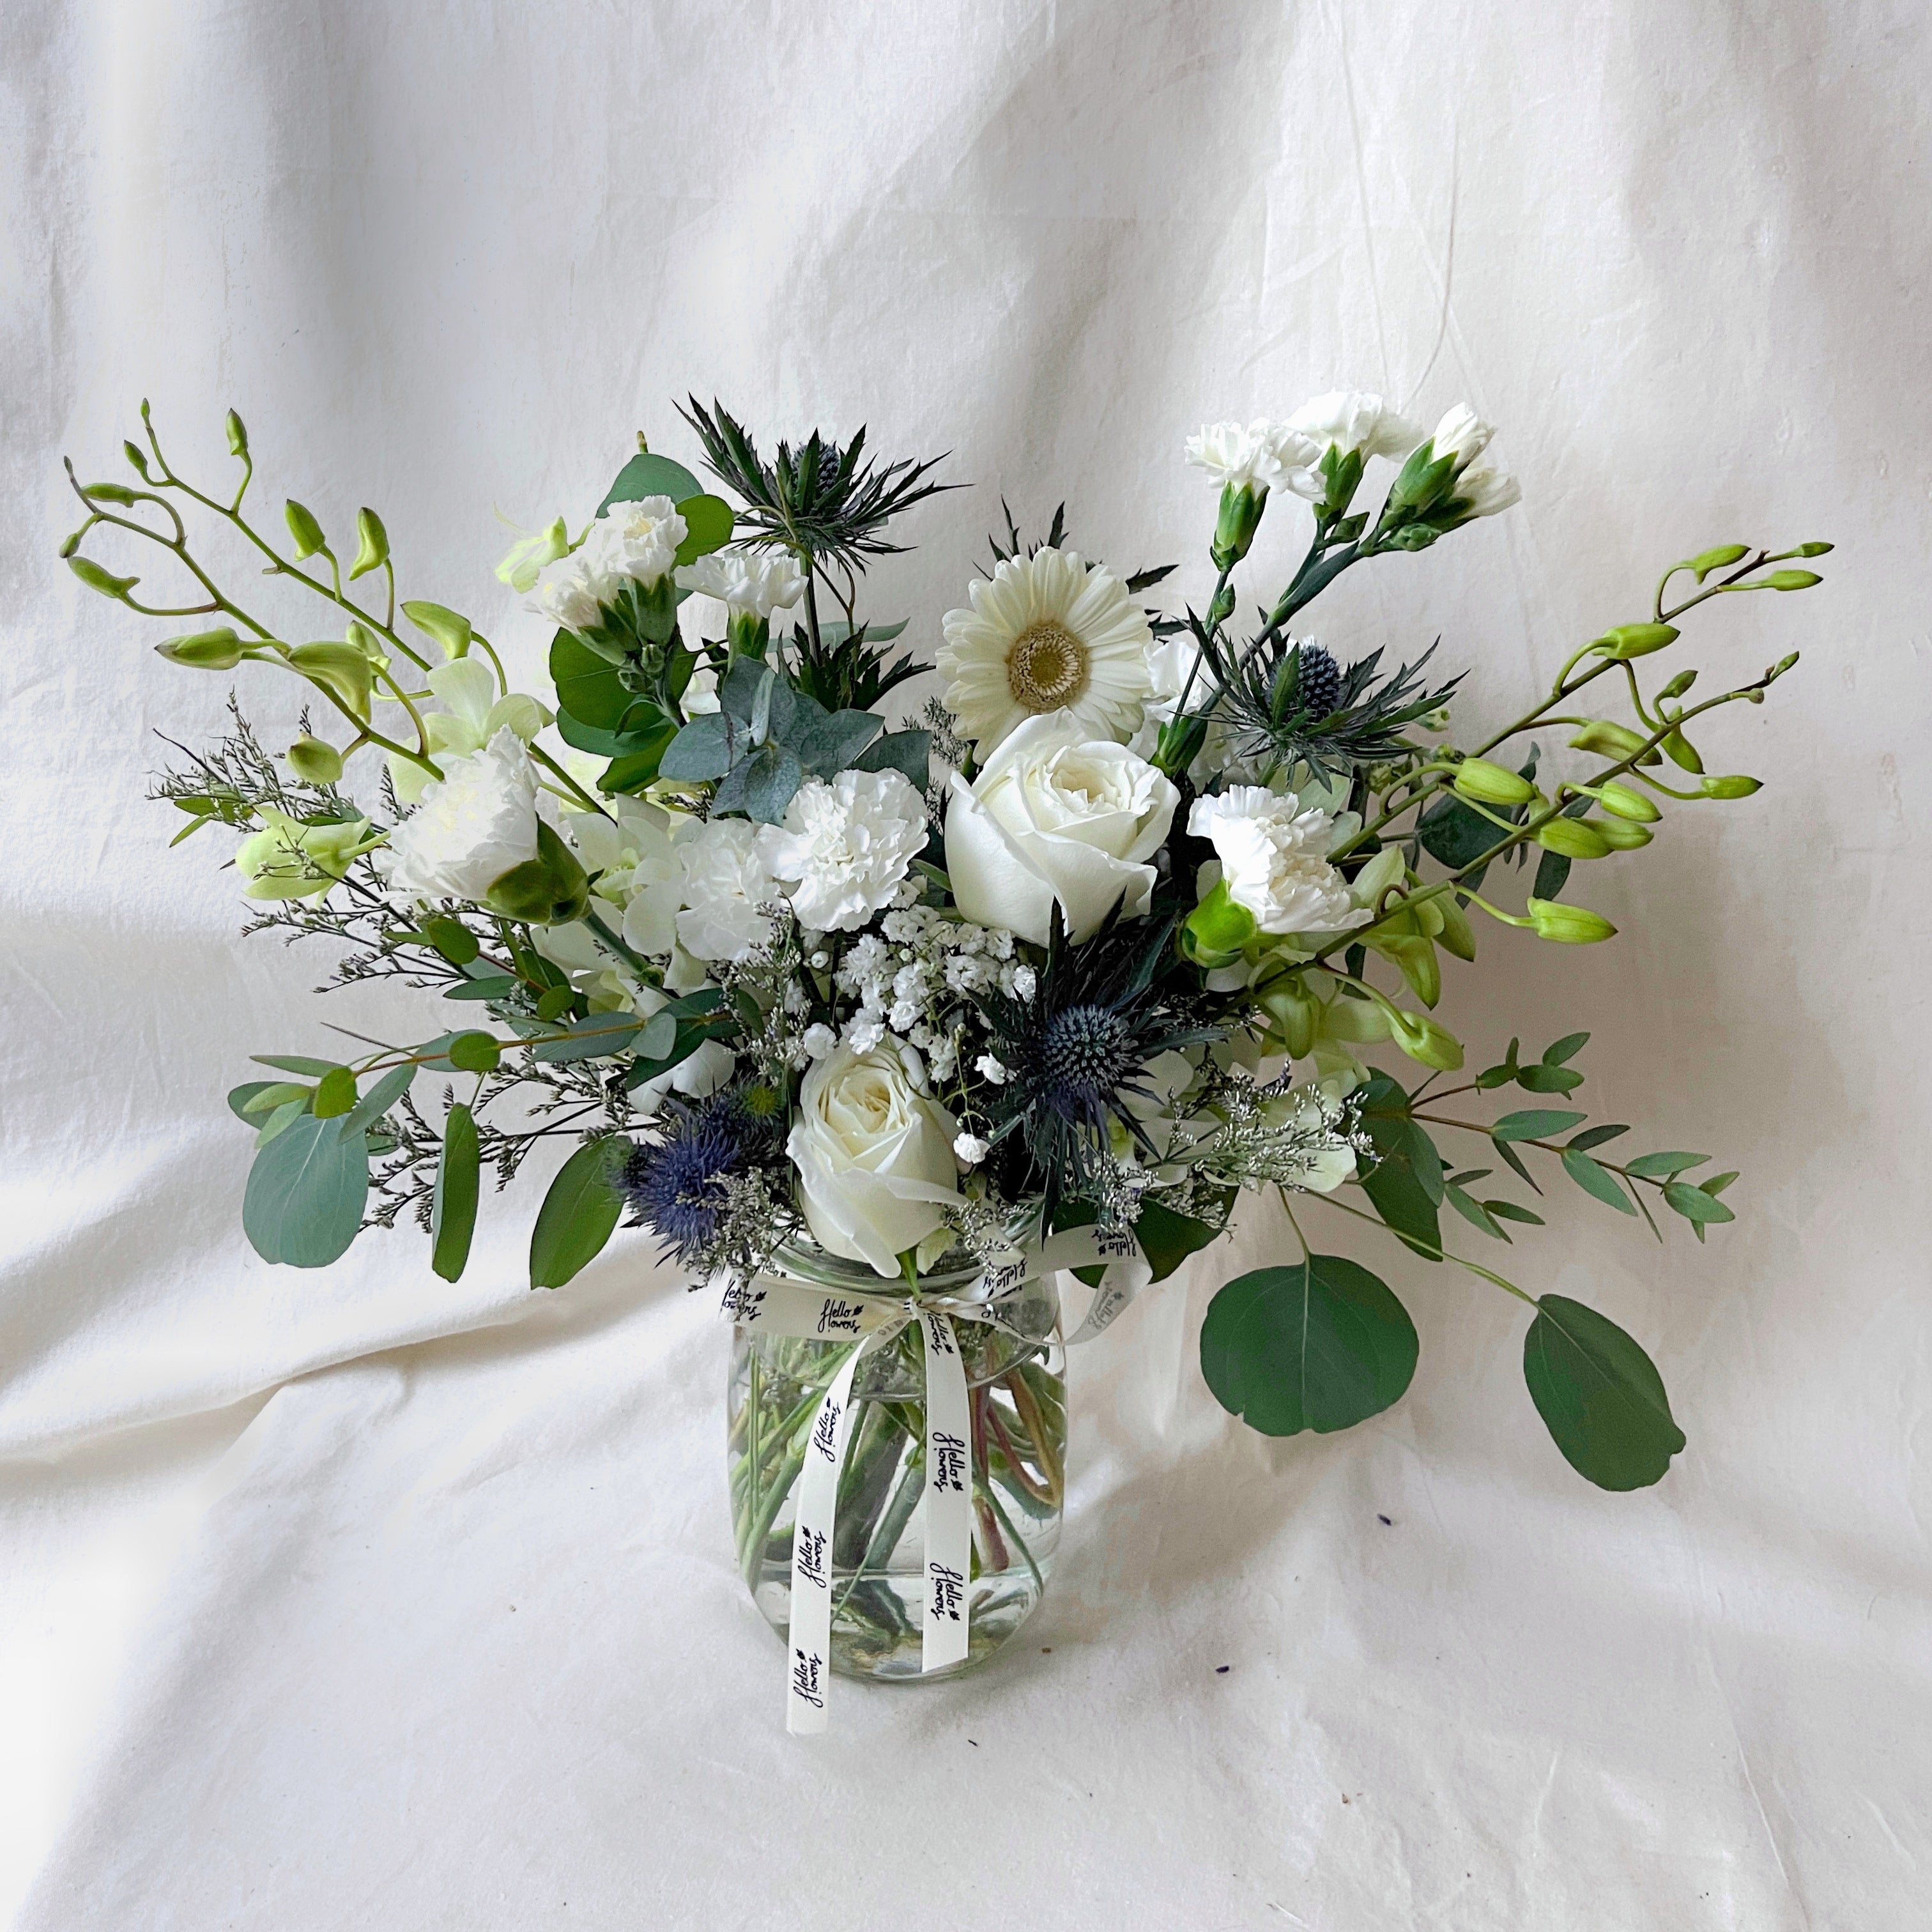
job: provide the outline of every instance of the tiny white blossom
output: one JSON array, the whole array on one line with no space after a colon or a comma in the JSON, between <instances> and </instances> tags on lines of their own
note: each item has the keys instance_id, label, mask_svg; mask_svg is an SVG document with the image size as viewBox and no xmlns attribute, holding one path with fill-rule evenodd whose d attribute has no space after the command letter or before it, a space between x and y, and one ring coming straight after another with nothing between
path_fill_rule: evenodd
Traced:
<instances>
[{"instance_id":1,"label":"tiny white blossom","mask_svg":"<svg viewBox=\"0 0 1932 1932\"><path fill-rule=\"evenodd\" d=\"M980 1055L975 1063L976 1070L989 1082L996 1085L1004 1085L1010 1076L1008 1070L997 1058L989 1052Z\"/></svg>"},{"instance_id":2,"label":"tiny white blossom","mask_svg":"<svg viewBox=\"0 0 1932 1932\"><path fill-rule=\"evenodd\" d=\"M886 1029L882 1022L868 1018L850 1022L844 1030L842 1043L856 1054L869 1053L880 1044L885 1036Z\"/></svg>"},{"instance_id":3,"label":"tiny white blossom","mask_svg":"<svg viewBox=\"0 0 1932 1932\"><path fill-rule=\"evenodd\" d=\"M837 1036L830 1027L822 1023L814 1023L806 1030L800 1042L808 1058L813 1060L822 1059L832 1052L838 1044Z\"/></svg>"},{"instance_id":4,"label":"tiny white blossom","mask_svg":"<svg viewBox=\"0 0 1932 1932\"><path fill-rule=\"evenodd\" d=\"M829 955L822 950L812 952L808 962L812 968L815 970L824 970L829 963Z\"/></svg>"},{"instance_id":5,"label":"tiny white blossom","mask_svg":"<svg viewBox=\"0 0 1932 1932\"><path fill-rule=\"evenodd\" d=\"M962 1163L969 1168L977 1166L984 1160L990 1148L990 1143L984 1138L962 1131L954 1140L953 1151Z\"/></svg>"},{"instance_id":6,"label":"tiny white blossom","mask_svg":"<svg viewBox=\"0 0 1932 1932\"><path fill-rule=\"evenodd\" d=\"M1031 1001L1036 989L1036 974L1030 965L1022 962L1013 968L1012 991L1014 995L1023 1001Z\"/></svg>"}]
</instances>

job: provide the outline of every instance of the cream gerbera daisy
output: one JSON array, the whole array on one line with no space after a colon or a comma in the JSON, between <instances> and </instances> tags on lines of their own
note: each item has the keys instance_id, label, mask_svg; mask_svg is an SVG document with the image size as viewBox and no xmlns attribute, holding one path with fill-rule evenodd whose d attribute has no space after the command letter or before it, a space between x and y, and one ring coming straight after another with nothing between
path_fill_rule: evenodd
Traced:
<instances>
[{"instance_id":1,"label":"cream gerbera daisy","mask_svg":"<svg viewBox=\"0 0 1932 1932\"><path fill-rule=\"evenodd\" d=\"M976 580L969 588L972 608L946 613L937 667L948 681L944 700L982 757L1030 716L1065 709L1094 735L1124 742L1138 726L1152 685L1149 660L1153 640L1146 618L1121 583L1102 566L1088 567L1076 553L1044 547L1028 556L1000 562L991 580Z\"/></svg>"}]
</instances>

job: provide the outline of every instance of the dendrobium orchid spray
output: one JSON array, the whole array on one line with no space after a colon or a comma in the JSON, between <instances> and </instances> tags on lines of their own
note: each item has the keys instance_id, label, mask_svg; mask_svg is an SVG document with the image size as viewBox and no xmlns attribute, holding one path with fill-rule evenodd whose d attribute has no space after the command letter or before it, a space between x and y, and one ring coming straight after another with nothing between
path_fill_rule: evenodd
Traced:
<instances>
[{"instance_id":1,"label":"dendrobium orchid spray","mask_svg":"<svg viewBox=\"0 0 1932 1932\"><path fill-rule=\"evenodd\" d=\"M1705 1154L1621 1150L1575 1103L1583 1031L1526 1056L1520 1040L1471 1078L1442 1006L1444 956L1474 968L1480 944L1612 938L1586 890L1592 866L1648 845L1669 813L1750 796L1756 779L1706 774L1700 748L1724 707L1760 702L1797 656L1694 702L1679 626L1716 597L1810 588L1826 544L1714 546L1669 568L1645 613L1579 644L1550 688L1506 727L1466 743L1433 650L1335 654L1305 633L1302 614L1336 576L1371 559L1414 555L1519 500L1484 422L1459 406L1427 432L1372 394L1337 391L1280 420L1208 425L1185 453L1220 489L1202 608L1162 609L1166 568L1120 572L1072 544L1063 508L1033 542L1008 517L928 664L860 611L868 567L949 484L928 461L881 460L818 433L770 454L720 406L680 411L717 492L642 441L586 524L560 518L517 544L497 572L550 632L548 693L514 692L492 643L449 605L404 599L382 518L358 511L352 552L293 499L276 532L252 520L250 440L230 413L230 482L203 488L173 467L143 407L130 482L74 483L86 515L62 551L83 583L137 612L204 624L158 647L184 667L280 670L308 687L302 735L271 750L231 698L233 730L159 777L188 836L219 827L255 916L249 927L334 942L333 986L393 976L455 1008L418 1041L329 1058L270 1053L229 1102L256 1141L243 1226L267 1262L326 1266L364 1229L417 1219L439 1276L463 1274L487 1170L503 1189L545 1141L569 1147L535 1216L531 1285L560 1288L602 1250L628 1209L733 1322L728 1447L738 1558L760 1610L788 1640L792 1728L822 1724L829 1673L928 1677L961 1670L1008 1638L1040 1599L1056 1550L1066 1468L1065 1352L1226 1232L1244 1196L1272 1194L1286 1210L1279 1262L1227 1282L1207 1310L1200 1364L1216 1399L1265 1434L1341 1430L1398 1401L1417 1367L1417 1331L1378 1276L1315 1244L1324 1213L1383 1228L1414 1264L1468 1268L1527 1304L1524 1378L1558 1450L1589 1481L1617 1490L1656 1483L1686 1441L1644 1349L1600 1312L1518 1285L1452 1244L1538 1223L1559 1175L1605 1209L1705 1234L1733 1215ZM188 530L210 520L328 609L336 635L306 643L219 585ZM1237 581L1264 514L1286 500L1312 514L1308 550L1288 582L1240 622ZM188 589L160 605L90 553L107 536L158 544ZM910 718L904 686L935 668L944 689ZM1374 464L1393 468L1378 508L1356 508Z\"/></svg>"}]
</instances>

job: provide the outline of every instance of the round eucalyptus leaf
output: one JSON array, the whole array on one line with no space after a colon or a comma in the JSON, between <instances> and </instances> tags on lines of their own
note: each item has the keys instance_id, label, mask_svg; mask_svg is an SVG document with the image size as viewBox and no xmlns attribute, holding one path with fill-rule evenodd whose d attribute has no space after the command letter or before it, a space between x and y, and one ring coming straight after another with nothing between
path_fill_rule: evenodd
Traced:
<instances>
[{"instance_id":1,"label":"round eucalyptus leaf","mask_svg":"<svg viewBox=\"0 0 1932 1932\"><path fill-rule=\"evenodd\" d=\"M1599 1312L1566 1298L1545 1294L1524 1342L1524 1376L1533 1400L1561 1452L1577 1472L1599 1487L1621 1492L1648 1486L1660 1480L1687 1440L1672 1418L1664 1383L1647 1354L1630 1336Z\"/></svg>"},{"instance_id":2,"label":"round eucalyptus leaf","mask_svg":"<svg viewBox=\"0 0 1932 1932\"><path fill-rule=\"evenodd\" d=\"M344 1253L359 1231L368 1187L368 1148L365 1133L343 1134L339 1121L304 1113L261 1148L251 1168L244 1195L242 1220L250 1242L266 1261L302 1268L327 1267Z\"/></svg>"},{"instance_id":3,"label":"round eucalyptus leaf","mask_svg":"<svg viewBox=\"0 0 1932 1932\"><path fill-rule=\"evenodd\" d=\"M1225 1285L1210 1304L1200 1338L1204 1378L1221 1404L1263 1434L1285 1436L1307 1430L1327 1433L1350 1426L1390 1407L1406 1391L1419 1354L1417 1333L1403 1306L1380 1278L1347 1258L1317 1254L1299 1265L1254 1270Z\"/></svg>"}]
</instances>

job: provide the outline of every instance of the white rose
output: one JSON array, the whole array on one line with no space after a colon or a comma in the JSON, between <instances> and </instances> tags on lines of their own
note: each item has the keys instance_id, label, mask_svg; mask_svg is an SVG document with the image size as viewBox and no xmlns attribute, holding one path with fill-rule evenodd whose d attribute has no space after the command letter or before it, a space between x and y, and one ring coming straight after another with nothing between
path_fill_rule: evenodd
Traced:
<instances>
[{"instance_id":1,"label":"white rose","mask_svg":"<svg viewBox=\"0 0 1932 1932\"><path fill-rule=\"evenodd\" d=\"M675 916L676 937L685 951L699 960L741 959L771 938L770 922L756 909L784 896L758 855L756 836L759 828L745 819L721 819L693 824L682 833L677 844L682 867L682 907Z\"/></svg>"},{"instance_id":2,"label":"white rose","mask_svg":"<svg viewBox=\"0 0 1932 1932\"><path fill-rule=\"evenodd\" d=\"M1422 430L1402 416L1378 394L1337 390L1312 399L1290 416L1288 425L1312 439L1322 450L1332 446L1346 454L1358 451L1364 458L1405 456L1424 440Z\"/></svg>"},{"instance_id":3,"label":"white rose","mask_svg":"<svg viewBox=\"0 0 1932 1932\"><path fill-rule=\"evenodd\" d=\"M798 1172L806 1218L814 1238L831 1254L866 1262L881 1276L898 1275L898 1255L916 1246L943 1224L946 1205L957 1198L956 1121L937 1101L915 1090L902 1062L888 1046L862 1053L848 1045L815 1063L804 1077L787 1150Z\"/></svg>"},{"instance_id":4,"label":"white rose","mask_svg":"<svg viewBox=\"0 0 1932 1932\"><path fill-rule=\"evenodd\" d=\"M1048 943L1054 902L1062 906L1068 938L1078 941L1096 932L1118 903L1126 919L1146 914L1156 874L1149 860L1166 839L1179 795L1168 779L1147 761L1112 741L1084 740L1064 712L1042 714L1018 728L999 746L971 785L955 773L946 830L946 862L956 904L968 920L1005 928L1040 944Z\"/></svg>"},{"instance_id":5,"label":"white rose","mask_svg":"<svg viewBox=\"0 0 1932 1932\"><path fill-rule=\"evenodd\" d=\"M1214 796L1198 799L1190 815L1189 831L1212 842L1222 866L1222 879L1232 899L1252 914L1261 932L1276 934L1341 932L1365 922L1370 914L1352 902L1346 879L1326 859L1331 833L1328 814L1303 807L1294 794L1279 794L1256 786L1233 786Z\"/></svg>"},{"instance_id":6,"label":"white rose","mask_svg":"<svg viewBox=\"0 0 1932 1932\"><path fill-rule=\"evenodd\" d=\"M380 862L393 891L415 898L483 901L492 885L506 873L537 856L536 777L524 742L507 725L496 732L488 746L471 754L442 760L445 778L426 785L418 806L394 829Z\"/></svg>"},{"instance_id":7,"label":"white rose","mask_svg":"<svg viewBox=\"0 0 1932 1932\"><path fill-rule=\"evenodd\" d=\"M656 582L673 570L676 550L687 535L687 526L668 496L651 496L634 502L614 503L592 525L581 550L586 566L592 578L632 578L646 586Z\"/></svg>"},{"instance_id":8,"label":"white rose","mask_svg":"<svg viewBox=\"0 0 1932 1932\"><path fill-rule=\"evenodd\" d=\"M818 932L853 931L890 903L929 835L925 800L903 774L894 770L874 772L847 770L830 782L808 778L788 806L782 825L760 827L755 842L760 860L774 878L783 883L800 923Z\"/></svg>"}]
</instances>

